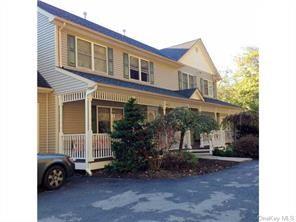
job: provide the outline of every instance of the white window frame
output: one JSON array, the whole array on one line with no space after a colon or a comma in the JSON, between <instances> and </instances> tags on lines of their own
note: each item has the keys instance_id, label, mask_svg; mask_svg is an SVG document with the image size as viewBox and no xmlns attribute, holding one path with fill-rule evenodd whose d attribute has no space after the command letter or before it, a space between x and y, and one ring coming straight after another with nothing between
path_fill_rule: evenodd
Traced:
<instances>
[{"instance_id":1,"label":"white window frame","mask_svg":"<svg viewBox=\"0 0 296 222\"><path fill-rule=\"evenodd\" d=\"M213 85L213 81L207 80L208 82L208 96L212 98L213 98L214 94L213 96L214 93L213 90L214 86ZM210 87L211 85L211 89Z\"/></svg>"},{"instance_id":2,"label":"white window frame","mask_svg":"<svg viewBox=\"0 0 296 222\"><path fill-rule=\"evenodd\" d=\"M149 83L150 79L150 61L146 59L144 59L140 57L130 54L128 54L129 58L129 79L133 81L138 81L136 82L140 81L145 83ZM137 58L138 59L139 73L139 78L138 80L136 79L131 78L130 71L130 63L131 57ZM143 81L141 75L142 68L141 65L141 60L148 62L148 81Z\"/></svg>"},{"instance_id":3,"label":"white window frame","mask_svg":"<svg viewBox=\"0 0 296 222\"><path fill-rule=\"evenodd\" d=\"M108 47L91 41L77 36L75 36L75 48L76 66L74 67L78 68L87 69L89 68L83 67L78 65L78 53L77 40L79 39L83 41L89 42L91 45L91 69L89 69L95 72L99 72L102 73L107 74L109 70L108 63ZM94 45L97 45L105 48L106 52L106 68L107 66L106 72L95 70L94 63Z\"/></svg>"},{"instance_id":4,"label":"white window frame","mask_svg":"<svg viewBox=\"0 0 296 222\"><path fill-rule=\"evenodd\" d=\"M183 85L183 74L186 74L187 76L187 82L188 88L186 89L191 89L190 86L189 82L190 84L189 80L189 76L195 77L194 76L194 75L184 72L181 71L182 75L182 87L184 90ZM197 83L196 82L196 84L197 84Z\"/></svg>"},{"instance_id":5,"label":"white window frame","mask_svg":"<svg viewBox=\"0 0 296 222\"><path fill-rule=\"evenodd\" d=\"M124 109L123 107L109 106L96 105L96 126L97 132L98 134L102 134L104 133L99 133L98 117L98 109L101 108L107 108L109 109L110 121L110 129L112 133L113 130L113 122L112 113L112 109L121 109L123 112L123 118L124 116Z\"/></svg>"}]
</instances>

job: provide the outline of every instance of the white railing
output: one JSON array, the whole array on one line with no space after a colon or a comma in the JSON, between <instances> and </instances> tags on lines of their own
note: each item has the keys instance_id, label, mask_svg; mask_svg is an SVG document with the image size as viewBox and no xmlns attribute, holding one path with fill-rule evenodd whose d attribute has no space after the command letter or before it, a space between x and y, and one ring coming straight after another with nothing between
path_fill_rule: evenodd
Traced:
<instances>
[{"instance_id":1,"label":"white railing","mask_svg":"<svg viewBox=\"0 0 296 222\"><path fill-rule=\"evenodd\" d=\"M211 150L212 149L218 147L226 147L226 145L233 142L233 133L230 131L226 130L217 130L213 131L209 134L201 134L200 137L200 147L202 148L206 146L209 146Z\"/></svg>"},{"instance_id":2,"label":"white railing","mask_svg":"<svg viewBox=\"0 0 296 222\"><path fill-rule=\"evenodd\" d=\"M85 159L85 134L65 134L62 136L63 140L64 153L69 156L76 159Z\"/></svg>"},{"instance_id":3,"label":"white railing","mask_svg":"<svg viewBox=\"0 0 296 222\"><path fill-rule=\"evenodd\" d=\"M93 158L97 159L100 158L108 158L113 156L113 154L111 148L111 138L109 134L105 133L103 134L93 134L92 141L93 139L93 148L92 152Z\"/></svg>"},{"instance_id":4,"label":"white railing","mask_svg":"<svg viewBox=\"0 0 296 222\"><path fill-rule=\"evenodd\" d=\"M75 159L85 159L85 145L86 143L85 138L85 134L65 134L62 136L63 140L64 153L69 156ZM111 138L109 134L93 134L92 139L92 158L96 159L105 158L109 158L113 156L113 154L111 148Z\"/></svg>"}]
</instances>

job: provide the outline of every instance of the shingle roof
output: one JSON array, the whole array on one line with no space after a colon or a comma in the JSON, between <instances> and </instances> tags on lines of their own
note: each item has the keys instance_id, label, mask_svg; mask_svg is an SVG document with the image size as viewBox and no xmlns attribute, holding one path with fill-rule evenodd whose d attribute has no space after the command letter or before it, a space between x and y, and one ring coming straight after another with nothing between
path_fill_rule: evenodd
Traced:
<instances>
[{"instance_id":1,"label":"shingle roof","mask_svg":"<svg viewBox=\"0 0 296 222\"><path fill-rule=\"evenodd\" d=\"M218 104L219 105L230 106L238 108L239 108L241 107L227 102L222 101L217 99L204 97L205 102L208 103Z\"/></svg>"},{"instance_id":2,"label":"shingle roof","mask_svg":"<svg viewBox=\"0 0 296 222\"><path fill-rule=\"evenodd\" d=\"M57 16L70 21L79 25L81 25L90 29L101 33L105 35L121 41L142 49L161 56L165 57L169 59L174 60L173 58L169 57L164 54L158 49L155 48L136 40L109 29L80 17L61 9L48 4L41 1L38 1L38 6L42 9L55 16Z\"/></svg>"},{"instance_id":3,"label":"shingle roof","mask_svg":"<svg viewBox=\"0 0 296 222\"><path fill-rule=\"evenodd\" d=\"M49 84L39 72L38 70L37 72L37 83L38 87L51 88L51 86Z\"/></svg>"},{"instance_id":4,"label":"shingle roof","mask_svg":"<svg viewBox=\"0 0 296 222\"><path fill-rule=\"evenodd\" d=\"M199 42L199 39L197 39L190 41L186 42L176 45L161 49L160 51L166 56L173 59L174 60L178 61L198 40Z\"/></svg>"},{"instance_id":5,"label":"shingle roof","mask_svg":"<svg viewBox=\"0 0 296 222\"><path fill-rule=\"evenodd\" d=\"M75 74L92 81L100 83L114 86L118 86L122 87L127 88L143 91L155 93L179 98L188 99L190 98L192 94L196 89L176 90L177 91L156 87L154 86L144 85L137 83L125 81L118 79L102 76L79 71L72 70L64 68L63 69ZM204 98L206 103L212 103L220 105L236 107L238 107L238 106L225 102L216 99Z\"/></svg>"},{"instance_id":6,"label":"shingle roof","mask_svg":"<svg viewBox=\"0 0 296 222\"><path fill-rule=\"evenodd\" d=\"M180 48L165 48L160 50L162 54L169 58L174 60L177 61L190 49Z\"/></svg>"},{"instance_id":7,"label":"shingle roof","mask_svg":"<svg viewBox=\"0 0 296 222\"><path fill-rule=\"evenodd\" d=\"M179 92L178 93L183 95L187 98L190 98L192 95L196 90L196 88L191 88L189 89L178 90L175 92Z\"/></svg>"}]
</instances>

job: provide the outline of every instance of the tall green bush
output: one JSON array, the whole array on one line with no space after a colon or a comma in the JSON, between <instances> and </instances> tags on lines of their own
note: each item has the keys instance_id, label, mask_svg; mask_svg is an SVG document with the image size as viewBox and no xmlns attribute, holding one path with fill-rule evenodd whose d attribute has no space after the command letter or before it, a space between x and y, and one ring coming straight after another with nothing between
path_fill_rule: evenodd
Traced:
<instances>
[{"instance_id":1,"label":"tall green bush","mask_svg":"<svg viewBox=\"0 0 296 222\"><path fill-rule=\"evenodd\" d=\"M112 143L112 149L115 155L115 159L108 168L115 171L124 172L137 171L142 170L146 170L148 166L148 158L149 154L153 149L152 137L153 138L152 130L145 124L144 117L141 111L140 106L136 104L136 100L132 98L124 105L124 118L121 120L115 122L113 126L113 132L111 133Z\"/></svg>"}]
</instances>

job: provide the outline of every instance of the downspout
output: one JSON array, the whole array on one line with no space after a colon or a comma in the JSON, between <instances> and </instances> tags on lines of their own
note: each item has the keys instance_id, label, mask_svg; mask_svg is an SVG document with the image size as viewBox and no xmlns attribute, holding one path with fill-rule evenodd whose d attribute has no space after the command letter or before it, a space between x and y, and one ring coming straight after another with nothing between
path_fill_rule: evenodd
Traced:
<instances>
[{"instance_id":1,"label":"downspout","mask_svg":"<svg viewBox=\"0 0 296 222\"><path fill-rule=\"evenodd\" d=\"M59 53L58 51L59 64L59 67L62 67L62 53L61 40L62 42L61 33L62 30L66 25L65 21L61 27L59 27L58 32L58 42L59 40L58 44L59 48L58 49Z\"/></svg>"},{"instance_id":2,"label":"downspout","mask_svg":"<svg viewBox=\"0 0 296 222\"><path fill-rule=\"evenodd\" d=\"M89 114L91 115L91 113L89 110L89 106L88 97L92 94L97 90L97 85L93 86L95 87L86 90L85 101L85 133L86 141L90 140L89 139L89 135L88 133L91 129L89 129L89 127L91 128L91 124L89 122L90 119ZM89 164L89 150L87 149L91 148L92 150L92 144L89 144L88 141L85 145L85 155L86 159L85 160L86 166L85 171L89 174L87 175L92 176L92 173ZM91 106L90 107L91 109Z\"/></svg>"}]
</instances>

